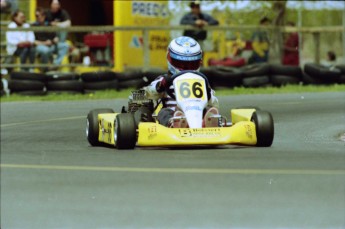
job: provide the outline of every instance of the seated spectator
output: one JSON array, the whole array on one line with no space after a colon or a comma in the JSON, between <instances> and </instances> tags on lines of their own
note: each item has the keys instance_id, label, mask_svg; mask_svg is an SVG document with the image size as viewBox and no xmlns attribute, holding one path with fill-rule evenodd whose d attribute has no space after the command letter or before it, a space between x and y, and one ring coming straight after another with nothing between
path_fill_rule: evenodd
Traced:
<instances>
[{"instance_id":1,"label":"seated spectator","mask_svg":"<svg viewBox=\"0 0 345 229\"><path fill-rule=\"evenodd\" d=\"M263 63L268 62L269 52L269 40L268 36L267 31L263 30L259 30L255 32L254 32L252 36L252 41L253 53L251 57L249 58L248 62L249 64L258 63ZM263 27L268 25L272 22L269 18L265 17L260 20L260 26Z\"/></svg>"},{"instance_id":2,"label":"seated spectator","mask_svg":"<svg viewBox=\"0 0 345 229\"><path fill-rule=\"evenodd\" d=\"M59 0L50 0L50 9L47 13L47 19L50 23L50 25L59 27L63 27L63 28L72 26L71 25L71 21L70 16L66 10L62 9L61 4ZM65 42L67 37L67 32L58 32L59 42Z\"/></svg>"},{"instance_id":3,"label":"seated spectator","mask_svg":"<svg viewBox=\"0 0 345 229\"><path fill-rule=\"evenodd\" d=\"M68 52L68 47L67 43L60 42L55 32L35 32L35 38L36 52L40 57L41 63L46 64L52 59L54 65L61 65L63 58ZM38 8L35 13L36 21L32 26L49 26L49 22L46 19L46 11L42 8ZM53 59L53 54L56 53L57 57ZM42 68L42 71L47 71L47 68Z\"/></svg>"},{"instance_id":4,"label":"seated spectator","mask_svg":"<svg viewBox=\"0 0 345 229\"><path fill-rule=\"evenodd\" d=\"M8 60L4 62L8 63L12 63L13 59L12 57L16 56L20 57L20 63L24 65L29 57L30 64L33 64L35 60L35 49L34 45L35 37L33 31L7 31L6 34L7 50L7 54L12 55L8 62ZM29 28L30 26L26 21L25 15L22 11L18 10L12 14L12 22L8 24L8 28ZM27 68L22 70L28 70Z\"/></svg>"},{"instance_id":5,"label":"seated spectator","mask_svg":"<svg viewBox=\"0 0 345 229\"><path fill-rule=\"evenodd\" d=\"M297 31L292 33L290 33L284 43L283 57L282 64L284 65L288 65L299 66L299 39ZM295 23L293 22L289 22L288 21L287 26L295 26Z\"/></svg>"},{"instance_id":6,"label":"seated spectator","mask_svg":"<svg viewBox=\"0 0 345 229\"><path fill-rule=\"evenodd\" d=\"M328 51L327 54L327 59L325 61L321 61L321 64L324 66L328 67L332 67L336 65L336 54L332 51Z\"/></svg>"}]
</instances>

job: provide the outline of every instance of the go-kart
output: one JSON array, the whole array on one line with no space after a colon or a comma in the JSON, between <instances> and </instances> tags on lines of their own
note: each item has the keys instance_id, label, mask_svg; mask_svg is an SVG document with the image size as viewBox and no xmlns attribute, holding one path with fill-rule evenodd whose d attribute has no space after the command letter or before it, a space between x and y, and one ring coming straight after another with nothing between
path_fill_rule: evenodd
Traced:
<instances>
[{"instance_id":1,"label":"go-kart","mask_svg":"<svg viewBox=\"0 0 345 229\"><path fill-rule=\"evenodd\" d=\"M133 91L129 98L128 107L122 107L121 112L116 113L111 109L99 109L91 110L87 116L86 131L86 135L89 142L92 146L107 144L113 145L118 149L132 149L138 146L142 147L151 146L167 147L176 146L211 145L242 145L268 147L272 145L274 134L274 125L272 116L269 112L253 107L243 107L230 110L230 122L226 117L219 114L213 114L207 118L214 124L210 127L204 125L204 115L208 100L210 97L210 90L206 76L198 72L186 71L172 76L169 83L174 85L173 93L166 92L171 96L176 99L178 109L184 114L178 117L172 117L172 122L187 122L183 129L174 126L168 127L162 125L158 122L157 115L161 107L161 103L157 100L149 99L144 89Z\"/></svg>"}]
</instances>

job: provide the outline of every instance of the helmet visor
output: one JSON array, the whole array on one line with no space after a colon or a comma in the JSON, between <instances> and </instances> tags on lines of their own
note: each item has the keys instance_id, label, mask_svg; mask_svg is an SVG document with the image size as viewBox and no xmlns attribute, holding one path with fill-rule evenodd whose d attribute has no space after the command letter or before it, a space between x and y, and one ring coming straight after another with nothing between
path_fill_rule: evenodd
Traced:
<instances>
[{"instance_id":1,"label":"helmet visor","mask_svg":"<svg viewBox=\"0 0 345 229\"><path fill-rule=\"evenodd\" d=\"M171 64L172 65L176 68L180 70L195 70L199 69L201 64L201 60L185 61L175 59L170 57L170 55L168 55L168 59Z\"/></svg>"}]
</instances>

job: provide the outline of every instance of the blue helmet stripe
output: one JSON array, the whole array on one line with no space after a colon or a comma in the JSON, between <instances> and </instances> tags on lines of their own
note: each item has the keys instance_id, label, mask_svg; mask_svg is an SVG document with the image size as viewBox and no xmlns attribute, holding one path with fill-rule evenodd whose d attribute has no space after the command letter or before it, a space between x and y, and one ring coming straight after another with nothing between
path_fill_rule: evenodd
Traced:
<instances>
[{"instance_id":1,"label":"blue helmet stripe","mask_svg":"<svg viewBox=\"0 0 345 229\"><path fill-rule=\"evenodd\" d=\"M202 54L201 53L197 55L191 56L184 56L178 55L172 52L170 52L170 57L174 59L185 61L191 61L200 60L202 58Z\"/></svg>"}]
</instances>

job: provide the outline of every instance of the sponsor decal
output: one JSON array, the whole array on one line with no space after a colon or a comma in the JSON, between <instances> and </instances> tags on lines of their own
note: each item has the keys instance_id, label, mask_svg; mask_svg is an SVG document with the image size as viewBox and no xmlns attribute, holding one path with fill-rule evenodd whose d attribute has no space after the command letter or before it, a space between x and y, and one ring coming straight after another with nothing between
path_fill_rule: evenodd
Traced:
<instances>
[{"instance_id":1,"label":"sponsor decal","mask_svg":"<svg viewBox=\"0 0 345 229\"><path fill-rule=\"evenodd\" d=\"M244 126L246 130L247 131L245 131L248 138L252 139L253 138L252 129L250 125L244 125Z\"/></svg>"},{"instance_id":2,"label":"sponsor decal","mask_svg":"<svg viewBox=\"0 0 345 229\"><path fill-rule=\"evenodd\" d=\"M187 111L192 110L196 110L201 111L202 109L198 106L187 106L185 110Z\"/></svg>"},{"instance_id":3,"label":"sponsor decal","mask_svg":"<svg viewBox=\"0 0 345 229\"><path fill-rule=\"evenodd\" d=\"M142 48L143 46L143 38L135 35L132 37L132 40L130 44L131 47L138 48Z\"/></svg>"},{"instance_id":4,"label":"sponsor decal","mask_svg":"<svg viewBox=\"0 0 345 229\"><path fill-rule=\"evenodd\" d=\"M152 50L158 50L165 51L167 46L168 46L168 38L162 35L151 35L149 39L149 49ZM137 35L133 35L131 40L130 43L130 47L142 49L143 47L143 37Z\"/></svg>"},{"instance_id":5,"label":"sponsor decal","mask_svg":"<svg viewBox=\"0 0 345 229\"><path fill-rule=\"evenodd\" d=\"M149 132L148 136L148 140L150 140L156 137L157 135L157 128L156 126L152 126L148 128L148 134Z\"/></svg>"},{"instance_id":6,"label":"sponsor decal","mask_svg":"<svg viewBox=\"0 0 345 229\"><path fill-rule=\"evenodd\" d=\"M181 138L188 137L196 138L200 137L209 138L217 137L221 136L221 129L219 128L204 128L206 129L200 128L202 129L179 129L179 133Z\"/></svg>"},{"instance_id":7,"label":"sponsor decal","mask_svg":"<svg viewBox=\"0 0 345 229\"><path fill-rule=\"evenodd\" d=\"M100 124L102 136L102 141L105 141L106 134L108 138L108 140L106 141L111 142L111 137L112 137L111 133L112 127L112 123L109 122L107 125L104 125L105 123L104 119L101 119Z\"/></svg>"},{"instance_id":8,"label":"sponsor decal","mask_svg":"<svg viewBox=\"0 0 345 229\"><path fill-rule=\"evenodd\" d=\"M137 1L133 1L132 4L132 15L147 17L161 17L166 18L168 15L168 9L167 4L163 4L158 2L153 2Z\"/></svg>"}]
</instances>

